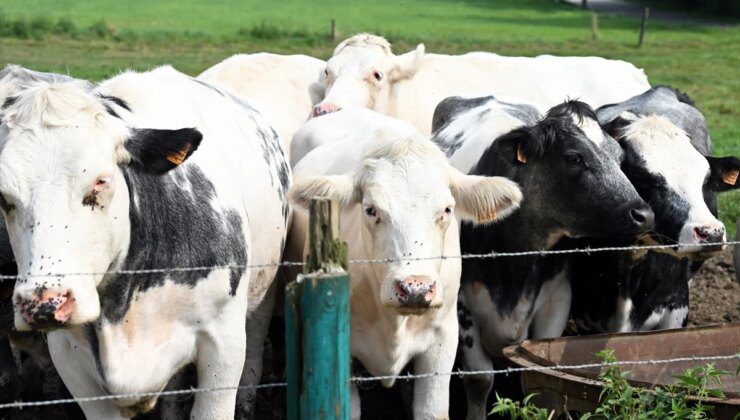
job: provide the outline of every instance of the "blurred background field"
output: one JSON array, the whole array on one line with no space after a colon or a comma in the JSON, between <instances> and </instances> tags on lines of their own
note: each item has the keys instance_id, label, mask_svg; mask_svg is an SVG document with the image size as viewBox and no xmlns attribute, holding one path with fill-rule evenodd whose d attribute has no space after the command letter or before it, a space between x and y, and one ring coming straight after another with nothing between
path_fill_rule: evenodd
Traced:
<instances>
[{"instance_id":1,"label":"blurred background field","mask_svg":"<svg viewBox=\"0 0 740 420\"><path fill-rule=\"evenodd\" d=\"M17 63L37 70L59 72L93 80L106 78L125 68L142 70L163 64L171 64L182 71L195 75L232 54L265 51L280 53L304 53L327 59L336 44L330 37L330 20L336 19L337 41L358 32L367 31L384 35L393 43L396 52L404 52L420 42L425 42L428 52L451 53L484 50L509 55L595 55L629 61L646 70L652 84L668 84L688 93L706 115L717 155L740 154L740 29L730 17L724 15L721 25L707 26L650 22L643 48L636 48L640 21L613 15L599 15L598 36L592 32L592 13L566 3L549 0L405 0L401 2L287 0L276 2L224 0L204 1L122 0L79 1L65 0L3 0L0 4L0 64ZM740 215L740 190L720 196L720 215L731 233Z\"/></svg>"}]
</instances>

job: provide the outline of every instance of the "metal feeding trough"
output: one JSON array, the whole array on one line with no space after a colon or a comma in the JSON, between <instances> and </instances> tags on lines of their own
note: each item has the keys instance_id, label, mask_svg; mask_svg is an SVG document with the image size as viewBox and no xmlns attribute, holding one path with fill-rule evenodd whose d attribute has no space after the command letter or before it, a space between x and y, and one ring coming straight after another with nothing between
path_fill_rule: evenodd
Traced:
<instances>
[{"instance_id":1,"label":"metal feeding trough","mask_svg":"<svg viewBox=\"0 0 740 420\"><path fill-rule=\"evenodd\" d=\"M613 349L618 361L643 361L705 356L726 356L740 353L740 323L734 323L663 331L568 337L524 342L519 345L507 347L504 351L505 357L515 364L524 367L536 367L560 365L582 365L601 361L595 354L604 348ZM541 406L553 409L560 413L565 410L581 412L592 411L597 407L602 386L598 376L604 367L574 369L529 371L522 372L522 380L526 392L538 394L533 401ZM721 419L731 419L740 412L740 377L735 375L740 362L736 358L711 361L692 360L677 362L619 366L622 370L632 372L628 378L633 385L648 387L675 383L674 375L678 375L691 367L713 362L717 368L732 372L722 378L722 389L728 399L711 399L707 402L715 407L714 414Z\"/></svg>"}]
</instances>

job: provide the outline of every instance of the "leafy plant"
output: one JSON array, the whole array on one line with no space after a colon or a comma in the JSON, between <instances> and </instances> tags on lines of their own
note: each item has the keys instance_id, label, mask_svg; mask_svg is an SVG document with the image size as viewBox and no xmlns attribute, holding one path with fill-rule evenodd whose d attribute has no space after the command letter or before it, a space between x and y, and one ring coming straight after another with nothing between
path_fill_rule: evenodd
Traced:
<instances>
[{"instance_id":1,"label":"leafy plant","mask_svg":"<svg viewBox=\"0 0 740 420\"><path fill-rule=\"evenodd\" d=\"M497 414L502 415L507 414L511 420L548 420L552 418L555 411L549 412L545 409L537 407L529 401L537 394L531 394L525 397L521 402L512 400L508 398L502 398L496 393L496 402L489 414Z\"/></svg>"}]
</instances>

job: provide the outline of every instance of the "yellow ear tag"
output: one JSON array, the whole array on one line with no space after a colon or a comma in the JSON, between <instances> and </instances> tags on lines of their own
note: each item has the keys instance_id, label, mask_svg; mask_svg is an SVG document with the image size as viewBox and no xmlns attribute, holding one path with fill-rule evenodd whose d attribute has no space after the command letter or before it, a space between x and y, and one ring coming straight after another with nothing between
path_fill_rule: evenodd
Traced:
<instances>
[{"instance_id":1,"label":"yellow ear tag","mask_svg":"<svg viewBox=\"0 0 740 420\"><path fill-rule=\"evenodd\" d=\"M723 172L722 177L724 182L729 185L734 186L736 185L738 178L740 175L740 169L732 169L734 170L730 170Z\"/></svg>"},{"instance_id":2,"label":"yellow ear tag","mask_svg":"<svg viewBox=\"0 0 740 420\"><path fill-rule=\"evenodd\" d=\"M526 163L527 161L524 155L520 144L517 149L517 161L518 161L522 163Z\"/></svg>"},{"instance_id":3,"label":"yellow ear tag","mask_svg":"<svg viewBox=\"0 0 740 420\"><path fill-rule=\"evenodd\" d=\"M183 163L190 149L191 145L187 143L184 148L177 152L174 152L167 155L166 159L175 165L178 166Z\"/></svg>"},{"instance_id":4,"label":"yellow ear tag","mask_svg":"<svg viewBox=\"0 0 740 420\"><path fill-rule=\"evenodd\" d=\"M482 223L492 221L496 219L497 215L496 211L495 210L490 212L487 215L479 217L479 223Z\"/></svg>"}]
</instances>

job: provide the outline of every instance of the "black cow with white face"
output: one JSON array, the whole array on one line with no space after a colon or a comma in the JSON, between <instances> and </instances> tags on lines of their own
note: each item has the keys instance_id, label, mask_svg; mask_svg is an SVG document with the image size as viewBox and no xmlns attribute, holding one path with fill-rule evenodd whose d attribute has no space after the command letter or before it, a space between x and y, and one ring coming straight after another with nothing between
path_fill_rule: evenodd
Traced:
<instances>
[{"instance_id":1,"label":"black cow with white face","mask_svg":"<svg viewBox=\"0 0 740 420\"><path fill-rule=\"evenodd\" d=\"M435 128L434 139L448 154L454 167L477 175L509 177L521 186L524 198L518 211L499 223L482 226L461 225L461 253L513 252L550 249L564 237L614 237L630 239L652 228L653 214L620 169L618 160L606 149L618 149L616 141L602 130L592 109L583 102L569 101L553 108L539 121L524 121L511 111L511 106L491 98L484 99L470 99L469 110L460 104L454 108L454 115L446 117L435 115L435 121L445 121L446 125ZM503 347L529 338L559 337L567 322L570 306L569 260L563 257L541 256L523 256L511 258L463 259L459 311L461 343L466 370L487 370L492 368L491 357L499 355ZM469 418L484 418L486 411L486 400L493 383L493 376L477 375L465 377ZM445 109L444 101L437 109Z\"/></svg>"},{"instance_id":2,"label":"black cow with white face","mask_svg":"<svg viewBox=\"0 0 740 420\"><path fill-rule=\"evenodd\" d=\"M685 326L688 312L688 282L708 255L720 249L726 235L724 226L717 218L716 193L737 188L740 162L736 157L711 157L711 142L704 117L687 96L671 88L659 86L622 103L604 106L597 111L599 120L610 134L618 139L624 151L622 168L641 196L653 209L656 217L654 230L640 238L644 244L680 244L677 248L636 253L600 253L589 256L578 256L573 271L573 314L580 331L587 333L651 330ZM588 240L590 247L632 244L627 242Z\"/></svg>"}]
</instances>

